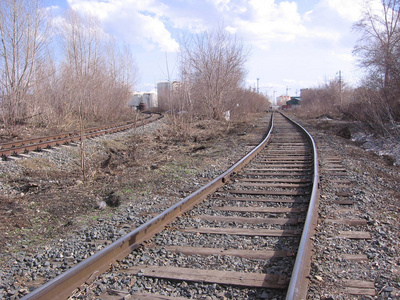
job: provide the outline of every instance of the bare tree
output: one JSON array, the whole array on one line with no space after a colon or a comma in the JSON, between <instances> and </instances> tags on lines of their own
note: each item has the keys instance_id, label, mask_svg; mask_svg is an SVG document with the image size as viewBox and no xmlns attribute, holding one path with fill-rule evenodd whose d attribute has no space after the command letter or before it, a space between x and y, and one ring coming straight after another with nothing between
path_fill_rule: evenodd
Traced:
<instances>
[{"instance_id":1,"label":"bare tree","mask_svg":"<svg viewBox=\"0 0 400 300\"><path fill-rule=\"evenodd\" d=\"M64 54L64 59L61 64L59 73L58 88L60 96L58 100L64 110L63 117L70 118L79 124L81 133L88 124L94 122L113 122L129 111L127 104L137 77L136 66L129 49L125 47L122 50L102 32L97 19L91 16L82 16L72 10L67 13L61 35ZM81 168L85 180L85 163L83 134L81 134L82 160Z\"/></svg>"},{"instance_id":2,"label":"bare tree","mask_svg":"<svg viewBox=\"0 0 400 300\"><path fill-rule=\"evenodd\" d=\"M253 113L264 112L269 109L270 105L269 99L264 95L260 93L255 92L250 88L246 89L238 89L236 93L236 97L232 97L231 114L232 118L237 119L235 120L242 119L246 119L247 116Z\"/></svg>"},{"instance_id":3,"label":"bare tree","mask_svg":"<svg viewBox=\"0 0 400 300\"><path fill-rule=\"evenodd\" d=\"M0 78L1 116L5 125L15 125L17 122L26 117L27 113L26 105L34 82L34 72L36 65L41 58L46 44L47 31L46 14L44 9L40 0L2 0L0 7Z\"/></svg>"},{"instance_id":4,"label":"bare tree","mask_svg":"<svg viewBox=\"0 0 400 300\"><path fill-rule=\"evenodd\" d=\"M193 105L194 110L216 119L222 118L223 112L229 108L229 100L236 91L241 85L244 79L245 73L244 65L247 58L247 53L241 42L237 40L236 36L230 34L220 26L214 30L201 33L187 39L183 39L180 43L182 73L185 81L190 87L190 100Z\"/></svg>"},{"instance_id":5,"label":"bare tree","mask_svg":"<svg viewBox=\"0 0 400 300\"><path fill-rule=\"evenodd\" d=\"M64 101L73 114L82 114L82 120L93 121L102 119L110 121L121 116L121 111L128 108L127 104L137 77L136 65L127 46L121 50L116 46L115 42L102 33L97 20L90 16L81 16L71 10L67 15L65 25L62 32L62 41L65 57L61 67L61 80Z\"/></svg>"},{"instance_id":6,"label":"bare tree","mask_svg":"<svg viewBox=\"0 0 400 300\"><path fill-rule=\"evenodd\" d=\"M369 81L375 87L382 92L381 96L387 103L387 109L386 113L389 119L400 118L400 114L399 110L400 106L399 100L400 92L400 0L380 0L380 5L378 9L372 5L372 2L366 2L365 10L362 19L355 24L354 28L360 33L360 37L354 49L354 53L358 56L360 65L368 71Z\"/></svg>"},{"instance_id":7,"label":"bare tree","mask_svg":"<svg viewBox=\"0 0 400 300\"><path fill-rule=\"evenodd\" d=\"M43 62L37 64L35 70L35 82L32 97L28 103L28 107L34 117L32 120L36 126L42 126L57 125L61 124L64 119L62 117L64 110L63 106L60 104L63 102L57 100L60 96L59 83L57 71L57 67L50 53L47 54Z\"/></svg>"},{"instance_id":8,"label":"bare tree","mask_svg":"<svg viewBox=\"0 0 400 300\"><path fill-rule=\"evenodd\" d=\"M320 116L324 114L332 115L340 115L343 111L342 107L346 107L352 98L352 89L340 78L329 80L322 84L317 87L304 90L303 89L301 93L302 105L302 109L306 111L311 115Z\"/></svg>"},{"instance_id":9,"label":"bare tree","mask_svg":"<svg viewBox=\"0 0 400 300\"><path fill-rule=\"evenodd\" d=\"M370 2L366 2L366 5L363 18L355 24L355 29L362 34L356 45L354 51L359 56L359 60L362 66L380 72L384 78L384 87L388 87L392 75L391 68L399 69L397 56L400 44L400 37L399 33L400 25L400 15L399 13L400 1L396 0L380 0L381 8L378 10L374 9Z\"/></svg>"},{"instance_id":10,"label":"bare tree","mask_svg":"<svg viewBox=\"0 0 400 300\"><path fill-rule=\"evenodd\" d=\"M96 110L94 100L96 99L93 97L97 87L101 81L98 80L99 71L103 66L101 51L103 50L101 46L101 34L96 20L88 16L82 18L76 11L70 10L66 16L66 21L62 33L62 43L65 55L65 59L61 67L63 80L67 85L65 86L69 100L75 112L80 112L85 120L94 116Z\"/></svg>"},{"instance_id":11,"label":"bare tree","mask_svg":"<svg viewBox=\"0 0 400 300\"><path fill-rule=\"evenodd\" d=\"M104 84L102 94L104 103L103 108L112 119L118 119L122 110L126 107L128 99L132 96L133 88L137 83L139 76L138 67L128 46L123 46L122 49L118 48L114 40L109 40L106 46L105 57L106 64L105 66L107 75Z\"/></svg>"},{"instance_id":12,"label":"bare tree","mask_svg":"<svg viewBox=\"0 0 400 300\"><path fill-rule=\"evenodd\" d=\"M97 19L90 16L82 16L71 10L66 13L62 28L50 27L46 9L40 0L2 0L0 6L0 117L7 129L22 121L31 120L43 126L63 124L70 129L80 120L86 124L93 122L113 122L129 114L128 102L138 75L137 68L131 53L127 47L118 47L114 41L104 34ZM57 59L61 63L56 63L48 46L51 38L59 33L60 39L54 39L54 47L61 50L62 56Z\"/></svg>"}]
</instances>

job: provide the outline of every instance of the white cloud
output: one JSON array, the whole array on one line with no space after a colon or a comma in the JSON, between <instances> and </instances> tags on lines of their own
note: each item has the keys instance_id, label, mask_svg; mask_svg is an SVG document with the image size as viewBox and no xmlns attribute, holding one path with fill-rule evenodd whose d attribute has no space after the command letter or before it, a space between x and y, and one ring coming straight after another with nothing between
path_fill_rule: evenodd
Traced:
<instances>
[{"instance_id":1,"label":"white cloud","mask_svg":"<svg viewBox=\"0 0 400 300\"><path fill-rule=\"evenodd\" d=\"M355 63L356 59L355 58L352 54L352 49L343 49L343 50L339 52L335 51L332 52L332 56L340 61L350 63L350 64Z\"/></svg>"},{"instance_id":2,"label":"white cloud","mask_svg":"<svg viewBox=\"0 0 400 300\"><path fill-rule=\"evenodd\" d=\"M228 10L232 3L230 3L230 0L206 0L209 2L220 10Z\"/></svg>"},{"instance_id":3,"label":"white cloud","mask_svg":"<svg viewBox=\"0 0 400 300\"><path fill-rule=\"evenodd\" d=\"M231 34L236 34L237 32L237 28L232 27L230 26L226 26L225 29L227 31Z\"/></svg>"},{"instance_id":4,"label":"white cloud","mask_svg":"<svg viewBox=\"0 0 400 300\"><path fill-rule=\"evenodd\" d=\"M204 31L207 30L207 26L205 20L201 18L182 16L179 16L172 18L172 20L174 27L179 29L186 30L193 33L199 33Z\"/></svg>"},{"instance_id":5,"label":"white cloud","mask_svg":"<svg viewBox=\"0 0 400 300\"><path fill-rule=\"evenodd\" d=\"M233 28L236 28L241 35L251 38L256 45L262 48L268 48L273 42L294 41L297 37L306 35L307 33L301 17L297 10L297 4L294 2L281 2L277 5L274 0L250 0L245 15L237 15L233 22Z\"/></svg>"},{"instance_id":6,"label":"white cloud","mask_svg":"<svg viewBox=\"0 0 400 300\"><path fill-rule=\"evenodd\" d=\"M311 9L310 11L308 11L304 14L303 18L305 22L309 22L311 21L311 17L313 12Z\"/></svg>"},{"instance_id":7,"label":"white cloud","mask_svg":"<svg viewBox=\"0 0 400 300\"><path fill-rule=\"evenodd\" d=\"M164 17L170 22L175 29L187 31L190 33L199 33L213 27L223 19L224 12L228 6L226 4L230 1L222 0L192 1L172 0L157 0L166 3L163 12Z\"/></svg>"},{"instance_id":8,"label":"white cloud","mask_svg":"<svg viewBox=\"0 0 400 300\"><path fill-rule=\"evenodd\" d=\"M147 49L153 49L157 46L161 51L174 52L178 50L178 43L174 40L164 24L163 13L166 5L154 0L124 0L106 1L84 0L68 0L72 9L76 11L93 15L97 17L103 25L104 29L107 33L121 38L127 43L144 46Z\"/></svg>"},{"instance_id":9,"label":"white cloud","mask_svg":"<svg viewBox=\"0 0 400 300\"><path fill-rule=\"evenodd\" d=\"M295 84L296 82L296 80L294 79L288 79L284 78L282 81L285 83L290 84Z\"/></svg>"},{"instance_id":10,"label":"white cloud","mask_svg":"<svg viewBox=\"0 0 400 300\"><path fill-rule=\"evenodd\" d=\"M355 22L361 18L363 4L366 0L325 0L330 8L334 10L343 18L348 20L352 22Z\"/></svg>"},{"instance_id":11,"label":"white cloud","mask_svg":"<svg viewBox=\"0 0 400 300\"><path fill-rule=\"evenodd\" d=\"M339 4L334 2L342 0L323 0L312 9L300 14L297 2L291 1L285 1L279 2L272 0L251 0L241 4L241 10L237 4L236 9L241 12L235 14L232 10L226 11L224 15L224 20L229 20L226 29L232 33L236 33L240 36L256 47L264 49L268 49L276 43L298 42L301 40L319 41L322 45L338 42L343 35L343 28L337 25L342 23L342 19L348 16L339 15Z\"/></svg>"},{"instance_id":12,"label":"white cloud","mask_svg":"<svg viewBox=\"0 0 400 300\"><path fill-rule=\"evenodd\" d=\"M334 74L340 69L350 76L351 65L355 62L350 52L354 42L354 36L351 31L351 24L358 19L362 10L360 3L366 0L309 0L305 1L291 0L209 0L203 1L193 0L67 0L71 7L78 12L91 13L98 17L105 31L118 40L139 47L137 53L142 56L137 60L144 65L143 71L149 86L161 78L156 72L164 65L164 51L175 51L179 48L175 38L184 31L189 34L201 32L221 24L229 33L236 34L246 45L251 45L252 51L248 62L250 83L255 84L255 78L261 77L260 86L270 85L270 93L277 89L277 94L286 93L286 87L291 88L291 94L300 88L314 85L327 74ZM149 49L156 50L151 52L145 51Z\"/></svg>"}]
</instances>

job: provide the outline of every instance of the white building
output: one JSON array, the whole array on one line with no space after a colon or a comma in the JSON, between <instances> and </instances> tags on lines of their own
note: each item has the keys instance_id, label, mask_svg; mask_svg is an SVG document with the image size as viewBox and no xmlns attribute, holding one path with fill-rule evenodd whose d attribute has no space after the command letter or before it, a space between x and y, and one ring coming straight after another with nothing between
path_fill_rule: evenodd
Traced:
<instances>
[{"instance_id":1,"label":"white building","mask_svg":"<svg viewBox=\"0 0 400 300\"><path fill-rule=\"evenodd\" d=\"M169 82L161 82L157 83L158 102L158 106L160 109L167 110L171 109L171 106L172 108L175 100L176 100L174 96L178 91L181 86L181 83L177 81L172 81L174 82L167 81Z\"/></svg>"},{"instance_id":2,"label":"white building","mask_svg":"<svg viewBox=\"0 0 400 300\"><path fill-rule=\"evenodd\" d=\"M144 104L144 108L149 108L158 107L158 100L157 93L155 92L135 92L130 100L129 99L128 105L131 107L137 107L142 103Z\"/></svg>"},{"instance_id":3,"label":"white building","mask_svg":"<svg viewBox=\"0 0 400 300\"><path fill-rule=\"evenodd\" d=\"M277 101L277 105L279 106L286 105L286 102L290 100L291 99L290 96L286 95L281 95L283 96L279 96Z\"/></svg>"}]
</instances>

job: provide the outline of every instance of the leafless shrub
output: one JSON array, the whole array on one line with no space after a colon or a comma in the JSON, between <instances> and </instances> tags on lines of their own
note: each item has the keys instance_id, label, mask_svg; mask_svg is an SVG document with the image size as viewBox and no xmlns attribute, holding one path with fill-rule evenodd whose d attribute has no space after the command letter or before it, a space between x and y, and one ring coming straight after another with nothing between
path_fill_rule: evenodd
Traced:
<instances>
[{"instance_id":1,"label":"leafless shrub","mask_svg":"<svg viewBox=\"0 0 400 300\"><path fill-rule=\"evenodd\" d=\"M385 97L390 97L394 90L396 95L400 90L400 86L399 82L400 76L400 63L399 59L400 51L400 0L380 0L380 4L378 8L370 2L366 0L362 18L354 25L355 30L361 35L354 48L354 52L357 56L360 65L369 73L374 75L379 75Z\"/></svg>"},{"instance_id":2,"label":"leafless shrub","mask_svg":"<svg viewBox=\"0 0 400 300\"><path fill-rule=\"evenodd\" d=\"M334 82L314 89L302 90L302 107L296 111L297 114L309 117L316 117L325 116L362 122L367 125L378 134L387 135L399 134L394 116L393 107L386 99L381 89L375 87L372 82L369 84L365 81L362 86L355 89L345 87L340 98L335 87Z\"/></svg>"},{"instance_id":3,"label":"leafless shrub","mask_svg":"<svg viewBox=\"0 0 400 300\"><path fill-rule=\"evenodd\" d=\"M390 127L395 128L396 122L400 121L400 13L400 1L396 0L381 0L380 5L376 6L372 5L372 2L366 1L362 18L354 25L355 30L361 35L354 48L354 54L357 56L360 66L366 71L367 75L361 88L357 90L356 101L360 109L357 111L354 104L349 108L352 114L356 117L361 119L372 126L377 126L381 132L388 132Z\"/></svg>"},{"instance_id":4,"label":"leafless shrub","mask_svg":"<svg viewBox=\"0 0 400 300\"><path fill-rule=\"evenodd\" d=\"M235 36L230 34L220 26L216 30L208 31L196 35L192 38L184 38L180 41L181 53L181 62L182 82L184 82L185 96L185 103L194 115L208 118L223 119L223 112L229 110L229 103L242 83L244 78L245 73L244 64L246 60L247 53L241 42L237 40Z\"/></svg>"},{"instance_id":5,"label":"leafless shrub","mask_svg":"<svg viewBox=\"0 0 400 300\"><path fill-rule=\"evenodd\" d=\"M313 88L302 90L301 95L302 102L301 106L300 113L305 114L312 117L317 117L322 115L326 115L337 116L341 114L342 106L350 101L351 101L352 94L351 89L347 87L344 83L339 81L338 79L334 79L325 83L316 88Z\"/></svg>"},{"instance_id":6,"label":"leafless shrub","mask_svg":"<svg viewBox=\"0 0 400 300\"><path fill-rule=\"evenodd\" d=\"M126 104L131 93L130 70L126 64L133 63L129 52L125 50L121 54L113 41L107 41L100 31L97 24L97 20L90 17L82 18L74 12L70 11L67 16L67 22L64 27L62 33L63 46L65 57L61 67L60 73L59 88L62 95L62 100L65 103L64 107L72 114L82 113L82 118L87 121L94 121L102 119L115 120L120 115L122 110L127 107Z\"/></svg>"},{"instance_id":7,"label":"leafless shrub","mask_svg":"<svg viewBox=\"0 0 400 300\"><path fill-rule=\"evenodd\" d=\"M238 88L240 89L236 89L235 96L231 98L229 106L230 113L232 120L245 120L249 116L254 113L263 112L268 110L270 106L270 102L268 98L263 95L251 90L250 88L248 89Z\"/></svg>"},{"instance_id":8,"label":"leafless shrub","mask_svg":"<svg viewBox=\"0 0 400 300\"><path fill-rule=\"evenodd\" d=\"M385 98L380 91L364 87L360 87L354 91L354 101L348 103L344 109L345 113L355 120L360 121L369 126L374 131L382 135L398 135L399 133L395 122L392 116L391 106L387 102Z\"/></svg>"},{"instance_id":9,"label":"leafless shrub","mask_svg":"<svg viewBox=\"0 0 400 300\"><path fill-rule=\"evenodd\" d=\"M47 32L46 13L40 0L2 0L0 7L0 68L1 72L0 77L0 117L6 126L14 126L18 123L23 122L26 118L30 116L29 105L32 95L32 87L34 83L34 76L35 66L42 61L46 44Z\"/></svg>"},{"instance_id":10,"label":"leafless shrub","mask_svg":"<svg viewBox=\"0 0 400 300\"><path fill-rule=\"evenodd\" d=\"M210 119L220 120L243 119L250 113L268 109L269 103L267 98L254 92L242 88L245 73L244 64L247 58L247 52L240 41L219 26L218 28L198 34L190 38L185 37L180 40L181 62L181 82L166 83L162 89L158 91L160 107L171 113L170 122L178 136L183 139L191 137L192 125L194 121Z\"/></svg>"},{"instance_id":11,"label":"leafless shrub","mask_svg":"<svg viewBox=\"0 0 400 300\"><path fill-rule=\"evenodd\" d=\"M41 0L4 0L0 7L0 85L0 118L7 129L23 122L29 122L41 126L77 124L80 119L89 124L96 122L114 122L131 113L127 104L137 77L136 65L127 47L121 49L111 40L103 34L96 19L88 16L82 16L71 10L67 14L62 28L50 27ZM61 39L53 39L53 47L60 48L63 55L60 63L55 63L49 47L49 38L56 36L56 30ZM12 38L18 36L18 40Z\"/></svg>"}]
</instances>

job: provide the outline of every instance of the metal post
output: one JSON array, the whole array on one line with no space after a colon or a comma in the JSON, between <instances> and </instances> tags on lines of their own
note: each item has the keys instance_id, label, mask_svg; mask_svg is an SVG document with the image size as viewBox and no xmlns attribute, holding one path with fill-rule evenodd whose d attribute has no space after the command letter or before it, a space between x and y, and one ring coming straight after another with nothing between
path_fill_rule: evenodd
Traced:
<instances>
[{"instance_id":1,"label":"metal post","mask_svg":"<svg viewBox=\"0 0 400 300\"><path fill-rule=\"evenodd\" d=\"M259 78L257 78L257 94L259 94Z\"/></svg>"}]
</instances>

